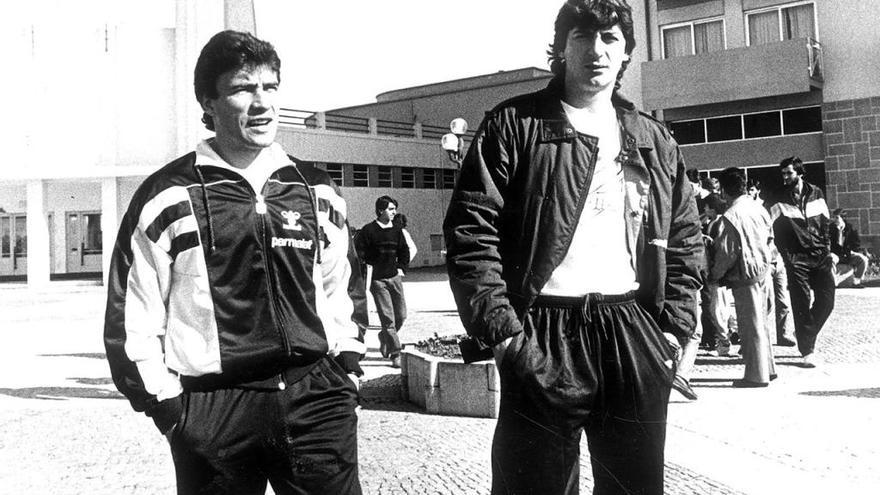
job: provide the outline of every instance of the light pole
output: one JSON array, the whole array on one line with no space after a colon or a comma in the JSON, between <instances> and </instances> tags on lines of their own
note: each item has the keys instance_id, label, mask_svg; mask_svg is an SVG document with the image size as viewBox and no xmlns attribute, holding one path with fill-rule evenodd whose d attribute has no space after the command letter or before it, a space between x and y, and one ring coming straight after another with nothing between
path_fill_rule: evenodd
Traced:
<instances>
[{"instance_id":1,"label":"light pole","mask_svg":"<svg viewBox=\"0 0 880 495\"><path fill-rule=\"evenodd\" d=\"M462 138L466 133L468 126L466 120L460 117L453 119L450 123L450 132L442 136L441 141L441 147L447 152L448 158L460 168L463 160L464 142Z\"/></svg>"}]
</instances>

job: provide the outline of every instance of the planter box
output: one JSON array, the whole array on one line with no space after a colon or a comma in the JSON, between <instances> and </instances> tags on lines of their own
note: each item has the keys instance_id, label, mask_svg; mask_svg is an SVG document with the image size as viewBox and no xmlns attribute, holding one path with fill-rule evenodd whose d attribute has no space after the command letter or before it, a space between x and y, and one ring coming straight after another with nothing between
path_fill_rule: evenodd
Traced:
<instances>
[{"instance_id":1,"label":"planter box","mask_svg":"<svg viewBox=\"0 0 880 495\"><path fill-rule=\"evenodd\" d=\"M404 349L401 354L402 392L404 399L424 408L428 412L434 414L497 418L500 404L500 379L494 360L482 361L468 364L458 361L435 357L415 350Z\"/></svg>"}]
</instances>

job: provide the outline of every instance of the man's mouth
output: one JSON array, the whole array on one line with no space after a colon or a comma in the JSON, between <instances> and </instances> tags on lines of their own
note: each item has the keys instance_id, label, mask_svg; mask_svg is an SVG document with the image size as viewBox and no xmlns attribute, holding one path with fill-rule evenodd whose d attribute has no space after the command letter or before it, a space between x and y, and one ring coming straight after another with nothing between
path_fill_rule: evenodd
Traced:
<instances>
[{"instance_id":1,"label":"man's mouth","mask_svg":"<svg viewBox=\"0 0 880 495\"><path fill-rule=\"evenodd\" d=\"M255 127L267 125L271 123L273 119L267 118L261 118L257 119L252 119L248 121L247 126L250 127Z\"/></svg>"}]
</instances>

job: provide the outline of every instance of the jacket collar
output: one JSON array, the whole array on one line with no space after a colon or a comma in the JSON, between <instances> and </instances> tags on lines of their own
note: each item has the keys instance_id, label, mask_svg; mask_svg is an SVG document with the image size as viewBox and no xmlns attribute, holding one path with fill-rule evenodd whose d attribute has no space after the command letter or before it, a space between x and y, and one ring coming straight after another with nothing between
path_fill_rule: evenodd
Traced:
<instances>
[{"instance_id":1,"label":"jacket collar","mask_svg":"<svg viewBox=\"0 0 880 495\"><path fill-rule=\"evenodd\" d=\"M561 104L564 94L564 84L562 76L556 76L551 80L546 88L542 92L544 97L538 109L538 114L542 121L543 141L556 141L570 139L576 135L574 128L568 120ZM617 113L623 132L622 149L631 150L635 147L649 149L653 149L653 140L645 125L643 118L636 109L635 105L616 91L612 94L612 103Z\"/></svg>"}]
</instances>

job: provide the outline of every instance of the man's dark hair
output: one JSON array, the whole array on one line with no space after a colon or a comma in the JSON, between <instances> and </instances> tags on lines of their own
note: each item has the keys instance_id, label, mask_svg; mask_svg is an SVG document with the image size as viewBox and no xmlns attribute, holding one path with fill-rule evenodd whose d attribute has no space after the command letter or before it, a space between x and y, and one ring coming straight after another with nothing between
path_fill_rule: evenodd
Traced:
<instances>
[{"instance_id":1,"label":"man's dark hair","mask_svg":"<svg viewBox=\"0 0 880 495\"><path fill-rule=\"evenodd\" d=\"M779 165L779 169L783 169L790 165L792 165L795 172L799 175L803 176L805 173L805 171L802 160L796 156L792 156L782 160Z\"/></svg>"},{"instance_id":2,"label":"man's dark hair","mask_svg":"<svg viewBox=\"0 0 880 495\"><path fill-rule=\"evenodd\" d=\"M710 208L715 211L719 215L724 213L727 208L727 204L723 198L716 193L708 194L703 200L704 202L704 206Z\"/></svg>"},{"instance_id":3,"label":"man's dark hair","mask_svg":"<svg viewBox=\"0 0 880 495\"><path fill-rule=\"evenodd\" d=\"M691 183L695 183L699 184L700 181L699 174L698 170L695 168L691 168L686 170L686 176Z\"/></svg>"},{"instance_id":4,"label":"man's dark hair","mask_svg":"<svg viewBox=\"0 0 880 495\"><path fill-rule=\"evenodd\" d=\"M397 213L394 218L392 222L395 227L402 228L406 228L408 223L406 215L402 213Z\"/></svg>"},{"instance_id":5,"label":"man's dark hair","mask_svg":"<svg viewBox=\"0 0 880 495\"><path fill-rule=\"evenodd\" d=\"M756 179L748 179L747 184L747 189L750 188L754 187L756 189L760 191L762 188L762 184L760 180Z\"/></svg>"},{"instance_id":6,"label":"man's dark hair","mask_svg":"<svg viewBox=\"0 0 880 495\"><path fill-rule=\"evenodd\" d=\"M734 167L729 167L722 171L718 178L721 189L726 195L735 198L747 194L747 190L748 188L745 173L741 169Z\"/></svg>"},{"instance_id":7,"label":"man's dark hair","mask_svg":"<svg viewBox=\"0 0 880 495\"><path fill-rule=\"evenodd\" d=\"M839 216L845 218L847 217L847 212L845 209L841 208L837 208L832 211L832 216Z\"/></svg>"},{"instance_id":8,"label":"man's dark hair","mask_svg":"<svg viewBox=\"0 0 880 495\"><path fill-rule=\"evenodd\" d=\"M557 76L562 76L565 72L565 61L563 56L569 31L575 28L591 31L610 28L615 25L619 25L626 42L625 51L629 56L636 46L632 10L625 0L567 0L560 9L556 18L554 39L547 53L551 71ZM615 90L620 88L621 79L629 63L629 60L623 62L615 84Z\"/></svg>"},{"instance_id":9,"label":"man's dark hair","mask_svg":"<svg viewBox=\"0 0 880 495\"><path fill-rule=\"evenodd\" d=\"M218 98L217 82L224 73L243 68L253 68L261 66L266 66L274 71L280 83L280 59L274 47L271 43L259 39L249 33L230 30L225 30L214 35L203 48L198 58L194 73L194 86L196 99L200 103L206 98ZM208 130L214 131L214 122L210 115L204 112L202 120Z\"/></svg>"},{"instance_id":10,"label":"man's dark hair","mask_svg":"<svg viewBox=\"0 0 880 495\"><path fill-rule=\"evenodd\" d=\"M393 204L398 207L398 202L390 196L384 195L376 200L375 205L375 209L377 217L383 210L388 208L389 204Z\"/></svg>"}]
</instances>

